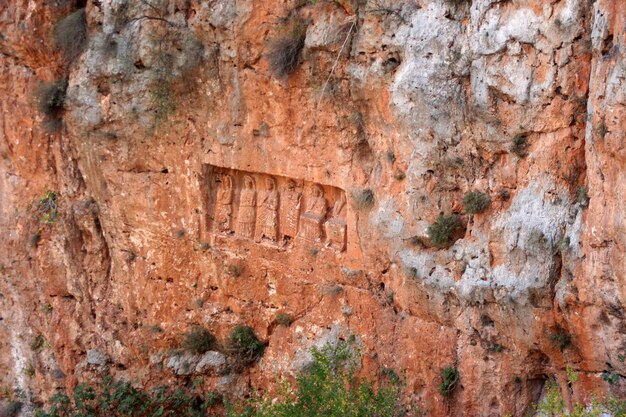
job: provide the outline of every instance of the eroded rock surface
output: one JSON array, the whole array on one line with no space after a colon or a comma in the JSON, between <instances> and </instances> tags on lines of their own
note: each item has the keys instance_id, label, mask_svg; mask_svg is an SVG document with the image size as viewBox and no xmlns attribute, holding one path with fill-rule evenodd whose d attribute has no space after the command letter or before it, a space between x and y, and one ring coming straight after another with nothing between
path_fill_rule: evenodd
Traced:
<instances>
[{"instance_id":1,"label":"eroded rock surface","mask_svg":"<svg viewBox=\"0 0 626 417\"><path fill-rule=\"evenodd\" d=\"M0 387L20 391L23 416L54 393L107 372L146 387L178 381L189 374L221 392L242 396L251 385L263 388L306 367L310 348L353 337L362 349L363 372L371 377L387 367L404 376L404 398L416 400L433 416L521 416L540 396L546 380L555 377L566 399L588 400L595 394L626 395L626 168L626 2L619 0L482 0L447 2L442 0L310 2L292 1L86 1L89 42L79 58L66 64L50 40L55 22L84 4L68 1L39 2L12 0L0 5L0 354ZM252 366L235 370L223 352L176 352L186 331L201 324L225 342L234 325L250 325L266 346L264 357ZM40 82L68 79L61 130L47 133L33 96ZM305 35L297 69L281 78L269 70L268 53L273 41L296 27ZM461 224L449 245L432 245L427 231L440 214L458 214ZM472 189L487 193L492 203L486 211L472 216L463 210L463 195ZM458 367L461 383L449 400L437 393L443 367ZM567 387L567 365L581 375L573 392ZM278 313L291 316L290 326L277 324ZM564 348L554 341L566 334L572 342ZM58 216L50 218L51 203L58 205Z\"/></svg>"}]
</instances>

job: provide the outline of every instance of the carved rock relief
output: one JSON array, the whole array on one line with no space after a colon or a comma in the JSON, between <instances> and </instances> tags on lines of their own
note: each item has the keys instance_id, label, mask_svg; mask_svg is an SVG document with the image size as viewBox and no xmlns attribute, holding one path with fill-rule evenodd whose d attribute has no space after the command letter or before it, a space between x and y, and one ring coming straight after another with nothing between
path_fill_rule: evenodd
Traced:
<instances>
[{"instance_id":1,"label":"carved rock relief","mask_svg":"<svg viewBox=\"0 0 626 417\"><path fill-rule=\"evenodd\" d=\"M310 244L325 245L340 252L346 249L347 230L346 213L347 209L345 192L339 188L285 177L229 169L205 165L205 177L207 194L207 227L209 232L226 237L241 238L282 246L295 245L299 242Z\"/></svg>"}]
</instances>

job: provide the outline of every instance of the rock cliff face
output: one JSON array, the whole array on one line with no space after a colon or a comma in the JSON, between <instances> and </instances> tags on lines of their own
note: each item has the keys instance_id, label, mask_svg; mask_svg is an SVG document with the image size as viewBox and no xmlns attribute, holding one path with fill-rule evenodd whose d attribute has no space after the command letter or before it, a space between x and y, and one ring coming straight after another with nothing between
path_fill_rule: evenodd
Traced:
<instances>
[{"instance_id":1,"label":"rock cliff face","mask_svg":"<svg viewBox=\"0 0 626 417\"><path fill-rule=\"evenodd\" d=\"M22 394L24 416L53 393L107 372L145 386L199 378L206 388L241 396L252 386L263 388L305 367L310 347L353 337L362 347L363 372L371 377L388 367L403 375L405 398L416 400L433 416L520 416L540 397L545 381L556 378L566 399L586 400L600 393L626 394L626 3L622 0L432 0L390 1L126 0L52 1L9 0L0 3L0 381L5 399L17 388ZM236 324L250 325L267 346L262 360L242 372L224 370L227 358L216 352L199 355L175 351L187 330L201 324L223 341ZM58 20L85 6L88 40L79 56L64 60L50 39ZM41 82L67 79L62 126L54 132L46 130L34 96ZM448 244L435 245L432 227L441 213L458 222ZM447 400L437 392L443 367L457 367L460 385ZM280 71L280 41L301 49L294 71ZM491 204L477 215L462 202L468 191L485 192ZM581 376L574 390L567 386L567 365ZM289 327L278 324L286 314L294 321Z\"/></svg>"}]
</instances>

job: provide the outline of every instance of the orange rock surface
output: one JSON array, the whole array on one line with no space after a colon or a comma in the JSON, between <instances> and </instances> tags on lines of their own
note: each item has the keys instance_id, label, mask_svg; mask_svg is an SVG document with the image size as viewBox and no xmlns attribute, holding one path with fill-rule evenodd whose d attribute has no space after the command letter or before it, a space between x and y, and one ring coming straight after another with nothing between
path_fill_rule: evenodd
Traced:
<instances>
[{"instance_id":1,"label":"orange rock surface","mask_svg":"<svg viewBox=\"0 0 626 417\"><path fill-rule=\"evenodd\" d=\"M53 395L106 372L145 387L186 381L170 360L187 330L202 324L224 342L235 325L250 325L267 347L262 360L242 372L190 371L206 388L242 397L252 386L264 390L306 366L309 348L352 338L362 346L362 374L375 379L385 367L403 376L403 399L419 402L430 416L524 416L531 403L540 400L546 381L556 378L567 401L586 401L596 395L626 396L626 1L546 0L447 2L443 0L306 2L244 0L129 2L8 0L0 4L0 387L5 400L18 389L27 415ZM52 41L55 23L85 5L89 39L80 57L66 63ZM68 79L61 129L47 132L35 98L41 82ZM297 67L289 74L275 74L268 60L275 41L296 27L305 33ZM458 214L463 225L447 247L432 245L427 230L440 214ZM472 216L464 211L463 195L472 189L486 193L492 202L486 211ZM460 371L459 385L449 399L438 394L442 369L451 365ZM48 190L55 194L58 216L48 223L41 202ZM567 365L580 375L574 390L567 387ZM568 335L572 343L562 350L554 340L559 333ZM277 325L280 312L294 319L289 327ZM46 339L42 347L32 344L37 337ZM618 375L614 384L605 375Z\"/></svg>"}]
</instances>

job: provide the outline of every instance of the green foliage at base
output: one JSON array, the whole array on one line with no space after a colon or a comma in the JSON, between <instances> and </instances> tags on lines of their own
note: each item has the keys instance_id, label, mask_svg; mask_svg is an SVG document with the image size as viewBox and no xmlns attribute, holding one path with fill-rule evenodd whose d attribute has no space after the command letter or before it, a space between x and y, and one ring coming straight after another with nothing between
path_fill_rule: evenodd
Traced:
<instances>
[{"instance_id":1,"label":"green foliage at base","mask_svg":"<svg viewBox=\"0 0 626 417\"><path fill-rule=\"evenodd\" d=\"M212 406L214 402L214 396L210 393L203 397L191 394L181 389L170 390L164 387L148 392L134 388L129 382L115 381L108 377L96 386L90 386L86 384L81 384L76 387L71 397L64 394L56 394L51 398L48 410L38 410L35 415L39 417L143 417L147 416L156 417L168 416L185 417L197 417L206 416L208 407Z\"/></svg>"},{"instance_id":2,"label":"green foliage at base","mask_svg":"<svg viewBox=\"0 0 626 417\"><path fill-rule=\"evenodd\" d=\"M336 346L328 345L321 350L313 349L313 363L297 377L295 387L291 388L287 383L283 386L277 401L266 398L257 398L235 409L229 409L228 417L397 417L405 415L398 403L398 385L383 386L377 390L371 383L355 375L358 357L349 343L341 343Z\"/></svg>"},{"instance_id":3,"label":"green foliage at base","mask_svg":"<svg viewBox=\"0 0 626 417\"><path fill-rule=\"evenodd\" d=\"M611 397L604 401L600 401L596 399L592 400L589 404L574 403L570 409L568 409L565 402L560 393L559 387L556 382L552 381L546 385L546 393L543 400L536 408L537 415L545 417L599 417L603 415L610 415L614 417L626 417L626 401Z\"/></svg>"}]
</instances>

